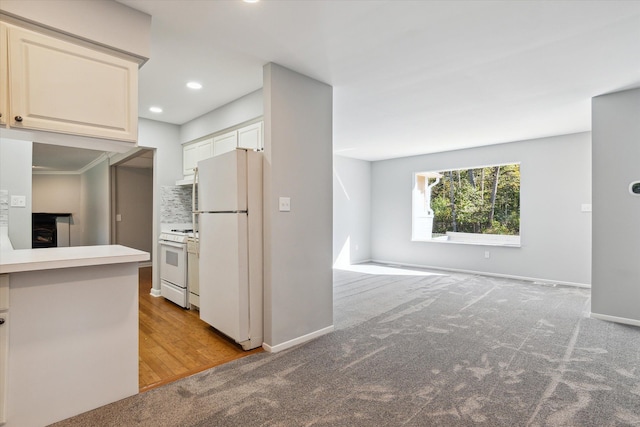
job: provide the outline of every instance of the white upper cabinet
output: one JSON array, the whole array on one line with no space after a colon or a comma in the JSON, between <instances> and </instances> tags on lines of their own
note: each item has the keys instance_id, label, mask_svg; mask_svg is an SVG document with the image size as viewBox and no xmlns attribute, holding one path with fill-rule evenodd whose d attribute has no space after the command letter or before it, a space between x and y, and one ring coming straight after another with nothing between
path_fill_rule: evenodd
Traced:
<instances>
[{"instance_id":1,"label":"white upper cabinet","mask_svg":"<svg viewBox=\"0 0 640 427\"><path fill-rule=\"evenodd\" d=\"M194 174L194 169L199 161L231 151L237 148L241 148L259 150L263 148L263 122L259 122L203 140L190 143L183 145L183 173L185 180L178 181L179 185L186 185Z\"/></svg>"},{"instance_id":2,"label":"white upper cabinet","mask_svg":"<svg viewBox=\"0 0 640 427\"><path fill-rule=\"evenodd\" d=\"M183 146L183 176L189 176L194 174L194 169L196 166L198 161L197 154L198 152L196 143L192 143Z\"/></svg>"},{"instance_id":3,"label":"white upper cabinet","mask_svg":"<svg viewBox=\"0 0 640 427\"><path fill-rule=\"evenodd\" d=\"M8 312L9 308L9 275L3 273L0 277L0 424L6 423L7 384L8 362L8 340L9 316Z\"/></svg>"},{"instance_id":4,"label":"white upper cabinet","mask_svg":"<svg viewBox=\"0 0 640 427\"><path fill-rule=\"evenodd\" d=\"M7 28L4 24L0 23L0 125L5 126L8 115L9 108L8 105L8 57L6 48L7 44Z\"/></svg>"},{"instance_id":5,"label":"white upper cabinet","mask_svg":"<svg viewBox=\"0 0 640 427\"><path fill-rule=\"evenodd\" d=\"M213 138L213 155L216 156L233 150L237 148L238 144L238 136L237 131L233 131L218 136Z\"/></svg>"},{"instance_id":6,"label":"white upper cabinet","mask_svg":"<svg viewBox=\"0 0 640 427\"><path fill-rule=\"evenodd\" d=\"M257 150L262 149L262 134L263 122L259 122L242 128L238 130L238 147L243 148Z\"/></svg>"},{"instance_id":7,"label":"white upper cabinet","mask_svg":"<svg viewBox=\"0 0 640 427\"><path fill-rule=\"evenodd\" d=\"M208 139L201 142L197 147L197 161L203 160L212 157L214 154L214 150L213 139Z\"/></svg>"},{"instance_id":8,"label":"white upper cabinet","mask_svg":"<svg viewBox=\"0 0 640 427\"><path fill-rule=\"evenodd\" d=\"M1 52L2 64L0 69L3 93L1 119L10 127L62 133L131 142L137 142L137 113L138 63L117 56L8 24L2 24Z\"/></svg>"},{"instance_id":9,"label":"white upper cabinet","mask_svg":"<svg viewBox=\"0 0 640 427\"><path fill-rule=\"evenodd\" d=\"M189 176L194 175L194 169L199 161L209 158L213 156L213 139L208 139L188 144L183 146L183 176Z\"/></svg>"}]
</instances>

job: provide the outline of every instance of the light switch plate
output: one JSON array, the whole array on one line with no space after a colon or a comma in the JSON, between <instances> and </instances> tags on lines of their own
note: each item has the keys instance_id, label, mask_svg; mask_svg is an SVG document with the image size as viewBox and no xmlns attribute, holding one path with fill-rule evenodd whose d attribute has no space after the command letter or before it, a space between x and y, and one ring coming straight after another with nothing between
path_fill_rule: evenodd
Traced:
<instances>
[{"instance_id":1,"label":"light switch plate","mask_svg":"<svg viewBox=\"0 0 640 427\"><path fill-rule=\"evenodd\" d=\"M280 197L279 200L279 211L284 212L289 212L291 209L290 202L290 198L288 197Z\"/></svg>"},{"instance_id":2,"label":"light switch plate","mask_svg":"<svg viewBox=\"0 0 640 427\"><path fill-rule=\"evenodd\" d=\"M14 195L12 195L10 201L10 206L13 207L26 207L26 196Z\"/></svg>"}]
</instances>

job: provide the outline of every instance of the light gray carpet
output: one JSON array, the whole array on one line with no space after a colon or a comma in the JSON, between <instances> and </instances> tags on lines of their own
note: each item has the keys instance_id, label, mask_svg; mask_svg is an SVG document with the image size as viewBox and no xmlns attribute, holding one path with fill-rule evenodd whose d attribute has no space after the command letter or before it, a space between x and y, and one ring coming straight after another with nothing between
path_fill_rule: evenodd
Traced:
<instances>
[{"instance_id":1,"label":"light gray carpet","mask_svg":"<svg viewBox=\"0 0 640 427\"><path fill-rule=\"evenodd\" d=\"M461 274L413 275L375 275L335 270L335 332L283 353L253 355L61 422L55 426L393 426L640 426L640 328L589 319L589 290Z\"/></svg>"}]
</instances>

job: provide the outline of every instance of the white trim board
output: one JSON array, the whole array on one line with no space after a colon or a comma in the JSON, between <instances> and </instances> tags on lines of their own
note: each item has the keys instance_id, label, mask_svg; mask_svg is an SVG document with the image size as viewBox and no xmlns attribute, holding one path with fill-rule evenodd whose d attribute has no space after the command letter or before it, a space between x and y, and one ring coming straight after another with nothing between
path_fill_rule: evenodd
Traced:
<instances>
[{"instance_id":1,"label":"white trim board","mask_svg":"<svg viewBox=\"0 0 640 427\"><path fill-rule=\"evenodd\" d=\"M417 264L400 264L396 262L380 260L372 260L372 262L395 267L411 267L453 272L471 274L494 277L506 278L518 280L527 281L545 284L570 286L591 289L591 284L586 284L573 282L559 281L547 279L535 278L520 276L479 271L430 266Z\"/></svg>"},{"instance_id":2,"label":"white trim board","mask_svg":"<svg viewBox=\"0 0 640 427\"><path fill-rule=\"evenodd\" d=\"M636 326L640 327L640 320L624 318L620 317L601 314L591 312L590 317L595 319L612 322Z\"/></svg>"},{"instance_id":3,"label":"white trim board","mask_svg":"<svg viewBox=\"0 0 640 427\"><path fill-rule=\"evenodd\" d=\"M313 339L329 333L334 331L334 325L332 325L327 327L305 335L296 338L274 346L271 346L265 343L261 346L265 349L264 350L270 353L274 353L282 351L303 343L307 342Z\"/></svg>"}]
</instances>

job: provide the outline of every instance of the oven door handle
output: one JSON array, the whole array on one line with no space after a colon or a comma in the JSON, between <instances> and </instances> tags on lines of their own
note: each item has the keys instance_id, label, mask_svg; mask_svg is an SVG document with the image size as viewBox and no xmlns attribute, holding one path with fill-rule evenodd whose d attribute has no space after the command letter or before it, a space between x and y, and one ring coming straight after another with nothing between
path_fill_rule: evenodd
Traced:
<instances>
[{"instance_id":1,"label":"oven door handle","mask_svg":"<svg viewBox=\"0 0 640 427\"><path fill-rule=\"evenodd\" d=\"M180 243L163 240L162 239L159 243L162 245L164 245L176 248L185 249L185 245L186 246L184 243Z\"/></svg>"}]
</instances>

